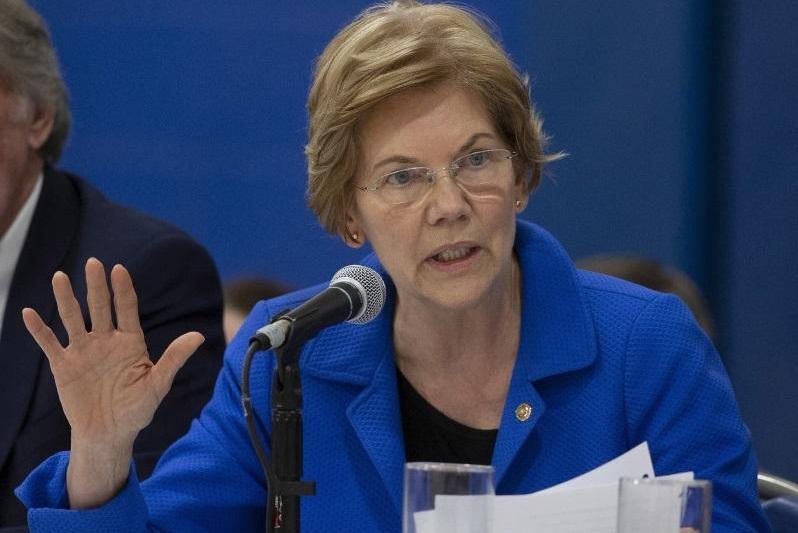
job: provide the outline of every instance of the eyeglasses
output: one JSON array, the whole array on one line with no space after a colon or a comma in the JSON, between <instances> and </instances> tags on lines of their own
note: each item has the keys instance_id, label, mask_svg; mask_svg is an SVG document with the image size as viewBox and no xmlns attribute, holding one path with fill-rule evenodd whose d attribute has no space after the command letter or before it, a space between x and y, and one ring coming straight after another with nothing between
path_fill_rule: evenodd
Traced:
<instances>
[{"instance_id":1,"label":"eyeglasses","mask_svg":"<svg viewBox=\"0 0 798 533\"><path fill-rule=\"evenodd\" d=\"M502 177L508 174L511 159L518 154L506 149L490 149L472 152L456 159L447 166L437 170L426 167L415 167L398 170L376 178L371 186L357 186L362 191L374 192L386 203L396 205L413 203L424 197L436 180L440 171L447 171L449 176L461 189L475 196L494 194L501 182Z\"/></svg>"}]
</instances>

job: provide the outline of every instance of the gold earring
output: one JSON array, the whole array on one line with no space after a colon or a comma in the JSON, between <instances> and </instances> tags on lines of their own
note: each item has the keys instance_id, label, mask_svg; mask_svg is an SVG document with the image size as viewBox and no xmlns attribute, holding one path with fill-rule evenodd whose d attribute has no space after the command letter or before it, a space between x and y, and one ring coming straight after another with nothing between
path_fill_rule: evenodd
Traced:
<instances>
[{"instance_id":1,"label":"gold earring","mask_svg":"<svg viewBox=\"0 0 798 533\"><path fill-rule=\"evenodd\" d=\"M357 232L353 232L350 236L351 240L356 243L358 242L359 236Z\"/></svg>"},{"instance_id":2,"label":"gold earring","mask_svg":"<svg viewBox=\"0 0 798 533\"><path fill-rule=\"evenodd\" d=\"M522 203L522 201L520 199L515 201L515 205L516 209L519 209L521 207Z\"/></svg>"}]
</instances>

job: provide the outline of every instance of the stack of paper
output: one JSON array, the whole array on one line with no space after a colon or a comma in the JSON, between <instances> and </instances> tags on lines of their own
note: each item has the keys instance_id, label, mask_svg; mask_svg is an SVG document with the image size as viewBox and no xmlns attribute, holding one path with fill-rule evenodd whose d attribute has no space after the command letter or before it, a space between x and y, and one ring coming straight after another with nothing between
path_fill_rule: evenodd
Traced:
<instances>
[{"instance_id":1,"label":"stack of paper","mask_svg":"<svg viewBox=\"0 0 798 533\"><path fill-rule=\"evenodd\" d=\"M493 532L498 533L531 533L535 532L560 533L616 533L618 494L618 482L621 477L655 477L648 446L645 442L630 451L591 471L566 482L532 494L494 497L492 508L485 504L484 496L436 496L434 509L415 514L416 533L463 532L471 533L467 523L480 523L479 514L492 511ZM677 474L681 478L692 479L692 473Z\"/></svg>"}]
</instances>

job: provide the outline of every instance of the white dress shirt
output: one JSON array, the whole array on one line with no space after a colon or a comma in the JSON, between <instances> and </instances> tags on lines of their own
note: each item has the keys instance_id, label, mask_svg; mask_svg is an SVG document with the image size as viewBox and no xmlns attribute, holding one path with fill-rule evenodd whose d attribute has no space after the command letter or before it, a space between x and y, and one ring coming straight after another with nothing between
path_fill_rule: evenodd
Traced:
<instances>
[{"instance_id":1,"label":"white dress shirt","mask_svg":"<svg viewBox=\"0 0 798 533\"><path fill-rule=\"evenodd\" d=\"M0 240L0 337L2 333L2 329L7 301L15 269L25 241L42 188L43 177L40 173L31 193L9 228Z\"/></svg>"}]
</instances>

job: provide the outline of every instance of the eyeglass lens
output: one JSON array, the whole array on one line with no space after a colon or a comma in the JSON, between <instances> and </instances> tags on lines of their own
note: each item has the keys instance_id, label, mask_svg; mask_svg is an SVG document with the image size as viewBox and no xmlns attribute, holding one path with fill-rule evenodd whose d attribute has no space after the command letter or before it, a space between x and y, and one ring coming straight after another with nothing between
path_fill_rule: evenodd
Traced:
<instances>
[{"instance_id":1,"label":"eyeglass lens","mask_svg":"<svg viewBox=\"0 0 798 533\"><path fill-rule=\"evenodd\" d=\"M503 175L507 175L513 153L505 149L495 149L474 152L454 160L449 167L436 171L426 167L418 167L399 170L383 176L374 191L385 201L392 204L402 204L414 202L424 196L438 178L438 172L448 171L451 178L462 188L472 195L480 195L495 194L497 189L501 187Z\"/></svg>"}]
</instances>

